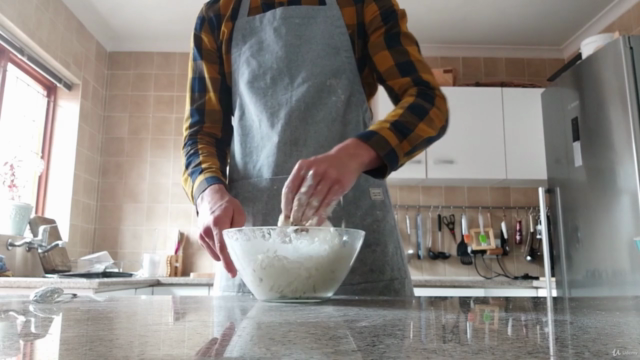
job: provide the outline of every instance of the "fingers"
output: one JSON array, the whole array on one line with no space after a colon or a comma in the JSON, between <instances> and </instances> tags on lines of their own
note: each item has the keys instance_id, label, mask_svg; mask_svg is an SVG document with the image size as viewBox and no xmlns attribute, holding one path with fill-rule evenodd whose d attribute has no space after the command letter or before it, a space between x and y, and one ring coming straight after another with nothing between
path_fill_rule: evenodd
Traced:
<instances>
[{"instance_id":1,"label":"fingers","mask_svg":"<svg viewBox=\"0 0 640 360\"><path fill-rule=\"evenodd\" d=\"M315 218L319 216L322 217L324 210L321 206L327 194L333 185L331 181L326 177L320 181L315 189L311 195L304 211L301 220L301 224L306 224L309 226L319 226L308 222L312 221L314 223ZM325 219L322 219L321 225Z\"/></svg>"},{"instance_id":2,"label":"fingers","mask_svg":"<svg viewBox=\"0 0 640 360\"><path fill-rule=\"evenodd\" d=\"M313 193L322 179L322 174L316 171L310 171L307 175L299 191L295 196L291 213L291 225L299 225L304 224L303 219L303 215L307 207Z\"/></svg>"},{"instance_id":3,"label":"fingers","mask_svg":"<svg viewBox=\"0 0 640 360\"><path fill-rule=\"evenodd\" d=\"M212 230L210 226L205 226L201 231L199 235L199 243L208 253L215 261L220 261L220 257L215 249L215 239Z\"/></svg>"},{"instance_id":4,"label":"fingers","mask_svg":"<svg viewBox=\"0 0 640 360\"><path fill-rule=\"evenodd\" d=\"M343 194L339 186L334 184L328 190L316 212L316 213L312 218L312 223L308 226L322 226L327 219L331 214Z\"/></svg>"},{"instance_id":5,"label":"fingers","mask_svg":"<svg viewBox=\"0 0 640 360\"><path fill-rule=\"evenodd\" d=\"M214 359L218 359L223 358L228 347L235 333L235 325L232 321L231 323L229 323L220 336L219 340L214 349L213 355Z\"/></svg>"},{"instance_id":6,"label":"fingers","mask_svg":"<svg viewBox=\"0 0 640 360\"><path fill-rule=\"evenodd\" d=\"M285 184L282 194L281 207L283 214L285 214L285 218L289 218L291 214L293 206L294 199L296 195L299 191L305 178L306 174L306 170L304 167L304 161L299 161L294 168L289 178Z\"/></svg>"},{"instance_id":7,"label":"fingers","mask_svg":"<svg viewBox=\"0 0 640 360\"><path fill-rule=\"evenodd\" d=\"M214 223L214 227L213 231L215 239L216 250L219 255L225 269L230 275L234 279L237 275L237 270L234 265L230 257L222 232L230 227L230 224L223 226L218 225L217 227Z\"/></svg>"}]
</instances>

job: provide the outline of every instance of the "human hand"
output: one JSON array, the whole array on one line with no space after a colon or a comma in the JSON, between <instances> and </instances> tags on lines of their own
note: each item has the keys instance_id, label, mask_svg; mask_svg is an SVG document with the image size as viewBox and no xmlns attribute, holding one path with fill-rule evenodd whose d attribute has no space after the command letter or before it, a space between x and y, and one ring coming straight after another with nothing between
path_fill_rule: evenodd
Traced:
<instances>
[{"instance_id":1,"label":"human hand","mask_svg":"<svg viewBox=\"0 0 640 360\"><path fill-rule=\"evenodd\" d=\"M349 139L327 153L298 162L283 189L281 206L284 219L289 219L290 224L296 226L319 226L324 223L341 197L351 189L360 175L365 171L375 168L381 164L381 160L375 151L369 146L357 139Z\"/></svg>"},{"instance_id":2,"label":"human hand","mask_svg":"<svg viewBox=\"0 0 640 360\"><path fill-rule=\"evenodd\" d=\"M222 261L225 269L234 279L237 275L237 270L230 257L222 233L225 229L243 227L246 221L246 216L241 204L238 200L232 197L222 185L213 185L206 189L198 198L197 203L199 213L198 217L198 221L200 229L199 240L200 243L215 261Z\"/></svg>"},{"instance_id":3,"label":"human hand","mask_svg":"<svg viewBox=\"0 0 640 360\"><path fill-rule=\"evenodd\" d=\"M204 345L199 350L195 355L197 359L218 359L223 358L228 347L235 332L235 324L232 322L226 326L219 338L213 338Z\"/></svg>"}]
</instances>

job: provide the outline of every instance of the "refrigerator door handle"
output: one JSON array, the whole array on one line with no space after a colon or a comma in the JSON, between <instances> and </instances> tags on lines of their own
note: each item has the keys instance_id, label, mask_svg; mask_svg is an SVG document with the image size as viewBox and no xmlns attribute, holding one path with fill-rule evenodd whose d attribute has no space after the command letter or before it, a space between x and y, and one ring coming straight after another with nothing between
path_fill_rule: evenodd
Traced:
<instances>
[{"instance_id":1,"label":"refrigerator door handle","mask_svg":"<svg viewBox=\"0 0 640 360\"><path fill-rule=\"evenodd\" d=\"M540 216L542 227L542 241L544 260L545 279L547 292L547 306L549 345L550 354L553 358L555 354L555 339L554 322L553 297L551 284L550 251L549 238L547 218L546 213L547 213L546 200L546 187L540 187L539 190Z\"/></svg>"}]
</instances>

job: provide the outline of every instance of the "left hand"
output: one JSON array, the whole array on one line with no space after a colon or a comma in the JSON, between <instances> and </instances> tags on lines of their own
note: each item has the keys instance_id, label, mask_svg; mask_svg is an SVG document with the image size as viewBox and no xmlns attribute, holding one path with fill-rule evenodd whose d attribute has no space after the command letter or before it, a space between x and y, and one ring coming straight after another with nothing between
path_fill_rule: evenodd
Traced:
<instances>
[{"instance_id":1,"label":"left hand","mask_svg":"<svg viewBox=\"0 0 640 360\"><path fill-rule=\"evenodd\" d=\"M294 226L319 226L324 223L341 197L349 191L363 172L379 166L382 162L376 152L369 146L357 139L349 139L325 154L299 161L293 171L285 185L283 190L281 207L285 219L290 219L290 224Z\"/></svg>"}]
</instances>

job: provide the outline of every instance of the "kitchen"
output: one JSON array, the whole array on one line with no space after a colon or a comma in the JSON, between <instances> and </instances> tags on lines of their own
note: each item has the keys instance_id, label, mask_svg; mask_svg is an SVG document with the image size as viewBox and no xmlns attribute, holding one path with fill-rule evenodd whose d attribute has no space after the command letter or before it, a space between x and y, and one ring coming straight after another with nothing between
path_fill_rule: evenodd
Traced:
<instances>
[{"instance_id":1,"label":"kitchen","mask_svg":"<svg viewBox=\"0 0 640 360\"><path fill-rule=\"evenodd\" d=\"M74 303L117 318L100 332L122 326L121 347L141 346L142 340L129 344L126 317L139 308L142 324L161 326L168 335L179 333L180 356L192 356L210 339L221 337L228 322L235 323L235 334L241 334L241 318L263 323L287 320L269 317L290 311L309 321L308 326L329 326L332 322L314 321L309 310L287 305L279 308L249 301L236 304L205 300L213 291L213 259L199 247L196 214L181 186L182 125L189 67L189 32L202 1L185 2L185 9L155 6L146 22L137 18L149 8L142 2L50 1L0 2L2 32L10 42L18 45L48 67L58 81L46 173L48 190L36 213L58 223L44 247L62 240L74 271L78 271L84 256L107 253L118 272L131 273L146 269L147 277L92 280L45 278L38 252L17 248L0 253L14 276L0 278L0 292L8 297L1 309L23 315L3 315L4 320L54 321L49 330L53 336L31 341L37 352L53 349L46 342L59 345L60 358L74 358L96 339L82 344L68 342L71 335L90 331L77 324L85 315ZM420 41L422 53L431 67L442 71L444 88L451 112L451 126L446 136L389 178L389 192L416 294L423 297L396 303L336 300L335 307L323 306L329 319L340 316L371 327L373 337L384 337L384 324L368 318L375 309L388 309L402 335L388 340L391 353L352 352L334 353L335 357L418 356L420 348L444 356L466 357L465 353L455 353L460 341L444 346L444 330L458 313L465 314L463 341L473 345L474 335L511 341L515 318L536 330L536 341L530 343L533 357L543 357L555 348L560 355L580 357L572 338L559 330L597 334L599 329L565 324L569 311L572 320L587 309L606 311L606 302L577 300L556 305L557 347L548 340L553 333L545 298L552 289L550 255L544 252L543 233L550 233L556 263L569 264L557 244L560 225L554 214L557 196L549 196L550 217L540 217L539 187L558 187L559 170L548 165L557 153L546 142L561 130L548 134L544 91L548 78L577 56L582 40L599 33L633 34L640 26L637 1L552 2L508 6L499 0L487 8L449 1L399 1L409 14L409 27ZM30 312L25 296L44 286L58 286L81 297L57 306L52 316ZM464 235L461 228L463 215L473 242L484 228L497 255L469 255L470 265L465 264L457 251ZM600 339L602 347L587 350L589 355L603 357L615 350L634 352L640 348L633 338L614 349L614 331ZM381 120L393 109L382 88L371 104L375 120ZM180 276L166 277L165 260L175 252L177 238L182 239L179 253ZM629 317L638 316L631 301L622 298L610 305ZM217 319L211 314L217 306L241 314L233 320ZM594 284L613 280L601 272L583 278ZM558 284L559 296L578 285L573 280ZM211 322L189 337L192 326L210 315ZM345 330L359 349L363 349L356 335L360 329ZM341 345L328 343L315 356L333 356L325 351ZM479 317L495 319L495 328L476 322ZM620 245L616 250L629 255L629 264L637 253ZM3 243L23 241L22 237L0 235ZM281 337L299 345L304 352L309 343ZM236 344L236 356L252 357ZM455 219L451 233L442 219ZM637 326L628 324L627 332L633 334ZM617 295L638 295L632 291L621 291ZM153 323L154 309L162 318ZM122 355L144 358L144 353ZM601 321L620 321L625 316ZM537 231L550 224L550 231Z\"/></svg>"}]
</instances>

